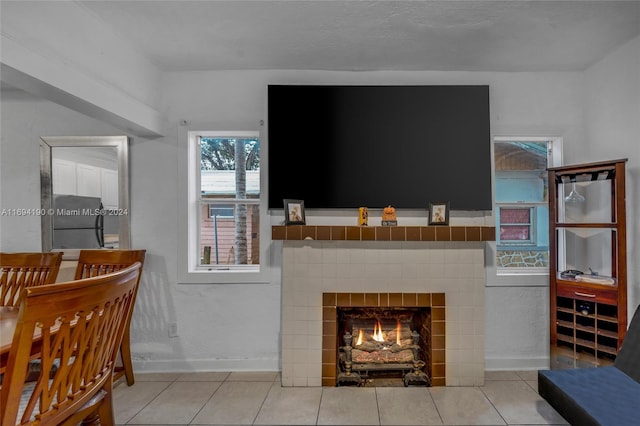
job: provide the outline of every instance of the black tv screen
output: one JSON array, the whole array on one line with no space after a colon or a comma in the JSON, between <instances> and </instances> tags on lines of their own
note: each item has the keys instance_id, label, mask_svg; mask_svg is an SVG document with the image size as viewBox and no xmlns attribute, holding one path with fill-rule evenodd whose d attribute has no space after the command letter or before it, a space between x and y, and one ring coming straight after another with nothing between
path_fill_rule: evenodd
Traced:
<instances>
[{"instance_id":1,"label":"black tv screen","mask_svg":"<svg viewBox=\"0 0 640 426\"><path fill-rule=\"evenodd\" d=\"M307 209L378 208L391 205L397 208L426 209L430 202L449 202L451 210L492 210L492 201L489 96L489 87L485 85L471 86L346 86L324 85L269 85L268 90L268 201L270 209L283 208L283 199L303 199Z\"/></svg>"}]
</instances>

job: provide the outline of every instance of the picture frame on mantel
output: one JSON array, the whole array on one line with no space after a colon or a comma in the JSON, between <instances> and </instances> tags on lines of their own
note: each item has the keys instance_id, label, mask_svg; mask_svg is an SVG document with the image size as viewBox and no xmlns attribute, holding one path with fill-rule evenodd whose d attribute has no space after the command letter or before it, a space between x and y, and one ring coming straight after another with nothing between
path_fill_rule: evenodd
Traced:
<instances>
[{"instance_id":1,"label":"picture frame on mantel","mask_svg":"<svg viewBox=\"0 0 640 426\"><path fill-rule=\"evenodd\" d=\"M284 199L284 205L285 225L305 225L306 223L305 213L304 200L290 199Z\"/></svg>"},{"instance_id":2,"label":"picture frame on mantel","mask_svg":"<svg viewBox=\"0 0 640 426\"><path fill-rule=\"evenodd\" d=\"M428 225L449 225L449 202L430 202L429 205L429 216Z\"/></svg>"}]
</instances>

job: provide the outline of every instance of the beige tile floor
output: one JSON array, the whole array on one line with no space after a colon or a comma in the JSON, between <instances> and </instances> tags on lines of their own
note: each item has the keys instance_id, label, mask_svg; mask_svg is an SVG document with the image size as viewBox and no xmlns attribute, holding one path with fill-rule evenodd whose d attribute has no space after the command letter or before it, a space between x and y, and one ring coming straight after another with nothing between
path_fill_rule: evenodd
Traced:
<instances>
[{"instance_id":1,"label":"beige tile floor","mask_svg":"<svg viewBox=\"0 0 640 426\"><path fill-rule=\"evenodd\" d=\"M317 387L302 388L281 387L279 372L225 372L173 374L136 374L136 383L129 388L122 380L115 385L114 398L117 425L130 425L565 425L569 424L537 394L537 371L487 372L483 387Z\"/></svg>"}]
</instances>

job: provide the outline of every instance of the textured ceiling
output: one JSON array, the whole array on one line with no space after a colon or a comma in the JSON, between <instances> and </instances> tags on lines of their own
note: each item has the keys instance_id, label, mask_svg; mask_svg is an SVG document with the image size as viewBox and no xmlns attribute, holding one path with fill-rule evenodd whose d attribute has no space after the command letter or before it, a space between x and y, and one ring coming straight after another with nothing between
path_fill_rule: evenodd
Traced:
<instances>
[{"instance_id":1,"label":"textured ceiling","mask_svg":"<svg viewBox=\"0 0 640 426\"><path fill-rule=\"evenodd\" d=\"M390 70L544 71L581 71L640 33L640 1L364 1L212 1L183 1L80 1L76 2L105 22L162 70L167 71L250 69Z\"/></svg>"}]
</instances>

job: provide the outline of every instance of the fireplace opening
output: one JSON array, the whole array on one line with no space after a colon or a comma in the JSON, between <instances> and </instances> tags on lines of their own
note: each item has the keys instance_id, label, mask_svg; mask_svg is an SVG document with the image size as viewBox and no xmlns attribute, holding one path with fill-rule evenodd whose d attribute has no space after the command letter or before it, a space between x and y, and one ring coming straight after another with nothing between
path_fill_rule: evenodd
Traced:
<instances>
[{"instance_id":1,"label":"fireplace opening","mask_svg":"<svg viewBox=\"0 0 640 426\"><path fill-rule=\"evenodd\" d=\"M431 386L431 307L340 307L337 311L338 339L337 352L337 386L353 385L360 386Z\"/></svg>"}]
</instances>

